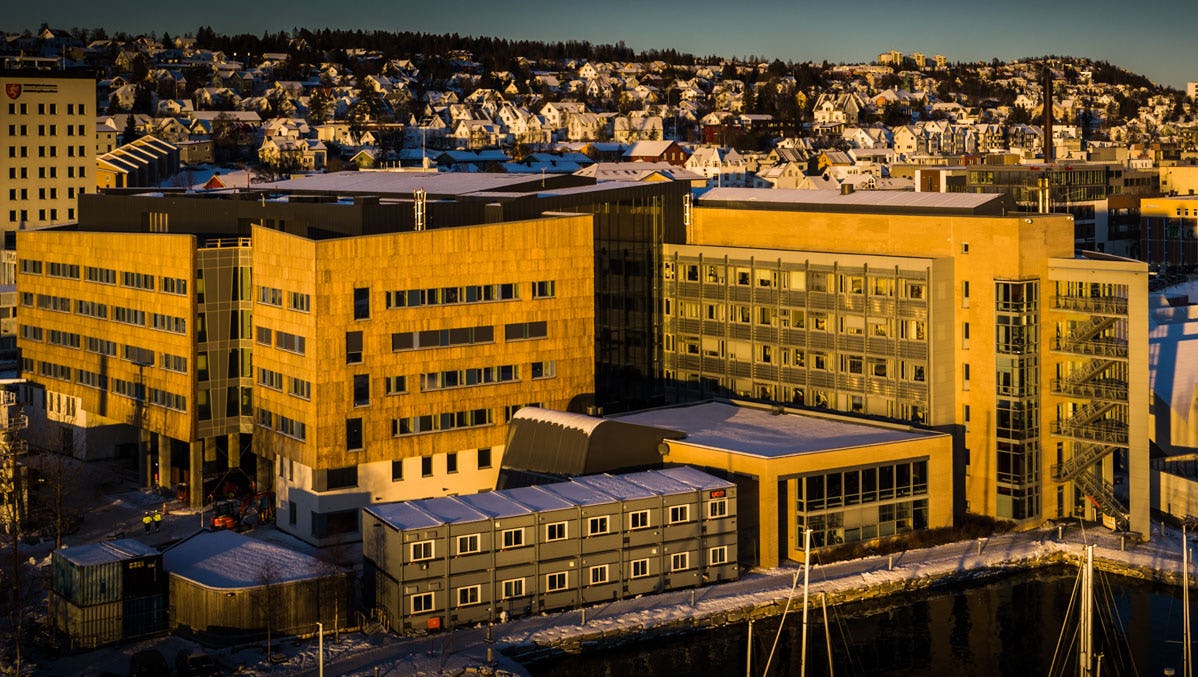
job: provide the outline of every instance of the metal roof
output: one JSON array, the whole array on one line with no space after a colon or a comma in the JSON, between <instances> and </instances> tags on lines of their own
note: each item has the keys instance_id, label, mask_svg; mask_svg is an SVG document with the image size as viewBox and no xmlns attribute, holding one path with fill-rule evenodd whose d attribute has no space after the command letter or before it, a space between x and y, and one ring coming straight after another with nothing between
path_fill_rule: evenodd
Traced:
<instances>
[{"instance_id":1,"label":"metal roof","mask_svg":"<svg viewBox=\"0 0 1198 677\"><path fill-rule=\"evenodd\" d=\"M445 524L478 521L477 512L495 518L501 518L544 511L619 502L623 500L690 493L699 488L732 488L733 484L693 468L686 468L684 473L677 469L633 473L621 476L606 474L581 477L572 481L475 494L369 506L363 509L400 530L424 528Z\"/></svg>"},{"instance_id":2,"label":"metal roof","mask_svg":"<svg viewBox=\"0 0 1198 677\"><path fill-rule=\"evenodd\" d=\"M890 191L863 190L846 193L830 190L732 188L712 188L696 199L699 206L775 209L775 210L886 213L896 213L988 215L1006 215L1006 197L1001 194Z\"/></svg>"}]
</instances>

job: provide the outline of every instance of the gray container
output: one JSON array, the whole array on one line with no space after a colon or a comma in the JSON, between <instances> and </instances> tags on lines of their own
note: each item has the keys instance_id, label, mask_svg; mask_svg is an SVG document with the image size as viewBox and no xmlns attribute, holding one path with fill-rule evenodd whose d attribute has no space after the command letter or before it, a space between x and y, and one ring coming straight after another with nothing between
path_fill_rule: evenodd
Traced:
<instances>
[{"instance_id":1,"label":"gray container","mask_svg":"<svg viewBox=\"0 0 1198 677\"><path fill-rule=\"evenodd\" d=\"M116 560L105 562L82 564L70 560L58 551L53 551L52 556L52 590L68 602L80 607L87 607L112 603L120 600L123 593L122 581L123 577L122 564Z\"/></svg>"},{"instance_id":2,"label":"gray container","mask_svg":"<svg viewBox=\"0 0 1198 677\"><path fill-rule=\"evenodd\" d=\"M54 628L62 638L64 646L70 651L88 650L118 642L122 639L123 625L122 621L123 603L117 602L88 606L79 606L56 594L50 592L49 599L50 612Z\"/></svg>"}]
</instances>

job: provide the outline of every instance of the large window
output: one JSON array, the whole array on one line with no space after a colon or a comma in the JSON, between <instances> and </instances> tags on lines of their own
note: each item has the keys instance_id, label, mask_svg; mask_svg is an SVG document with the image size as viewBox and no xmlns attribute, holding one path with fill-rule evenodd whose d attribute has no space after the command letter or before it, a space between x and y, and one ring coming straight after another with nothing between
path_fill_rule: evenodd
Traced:
<instances>
[{"instance_id":1,"label":"large window","mask_svg":"<svg viewBox=\"0 0 1198 677\"><path fill-rule=\"evenodd\" d=\"M509 599L524 596L525 592L525 578L513 579L503 581L501 586L502 592L502 599Z\"/></svg>"},{"instance_id":2,"label":"large window","mask_svg":"<svg viewBox=\"0 0 1198 677\"><path fill-rule=\"evenodd\" d=\"M805 528L812 528L812 542L817 547L877 538L927 527L927 498L928 492L927 461L922 459L805 476L797 480L796 501L798 516L797 543L802 543Z\"/></svg>"}]
</instances>

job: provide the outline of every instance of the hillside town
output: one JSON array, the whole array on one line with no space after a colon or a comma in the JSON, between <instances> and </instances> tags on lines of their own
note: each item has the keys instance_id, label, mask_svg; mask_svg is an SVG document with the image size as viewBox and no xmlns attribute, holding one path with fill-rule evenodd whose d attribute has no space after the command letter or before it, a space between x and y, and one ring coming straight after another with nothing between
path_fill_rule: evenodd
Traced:
<instances>
[{"instance_id":1,"label":"hillside town","mask_svg":"<svg viewBox=\"0 0 1198 677\"><path fill-rule=\"evenodd\" d=\"M167 635L179 675L239 667L256 673L311 671L311 657L284 649L348 632L423 639L562 613L661 594L665 600L738 581L748 589L820 553L828 563L977 538L1008 531L1043 534L1064 523L1102 528L1110 561L1197 515L1198 355L1186 340L1198 323L1198 81L1180 92L1103 61L1062 56L961 63L943 55L887 51L856 65L704 56L578 42L546 43L425 34L295 29L290 34L139 36L45 27L0 34L0 156L6 161L0 200L0 522L5 536L3 666L52 669L57 654L125 649L134 667L159 675ZM1039 553L1043 535L1010 538ZM218 669L200 647L223 650ZM1147 572L1156 549L1133 558Z\"/></svg>"}]
</instances>

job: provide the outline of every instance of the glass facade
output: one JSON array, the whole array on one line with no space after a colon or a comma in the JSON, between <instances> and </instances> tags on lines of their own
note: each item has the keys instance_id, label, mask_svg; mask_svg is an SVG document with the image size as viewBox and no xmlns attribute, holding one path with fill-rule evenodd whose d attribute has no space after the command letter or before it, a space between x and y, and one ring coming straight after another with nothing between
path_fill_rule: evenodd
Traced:
<instances>
[{"instance_id":1,"label":"glass facade","mask_svg":"<svg viewBox=\"0 0 1198 677\"><path fill-rule=\"evenodd\" d=\"M997 516L1018 520L1037 516L1040 511L1040 432L1039 343L1039 283L1035 281L996 281L996 422Z\"/></svg>"},{"instance_id":2,"label":"glass facade","mask_svg":"<svg viewBox=\"0 0 1198 677\"><path fill-rule=\"evenodd\" d=\"M803 476L796 479L796 543L802 545L804 530L812 528L812 546L817 547L872 539L924 528L928 526L928 498L927 459L869 466Z\"/></svg>"}]
</instances>

